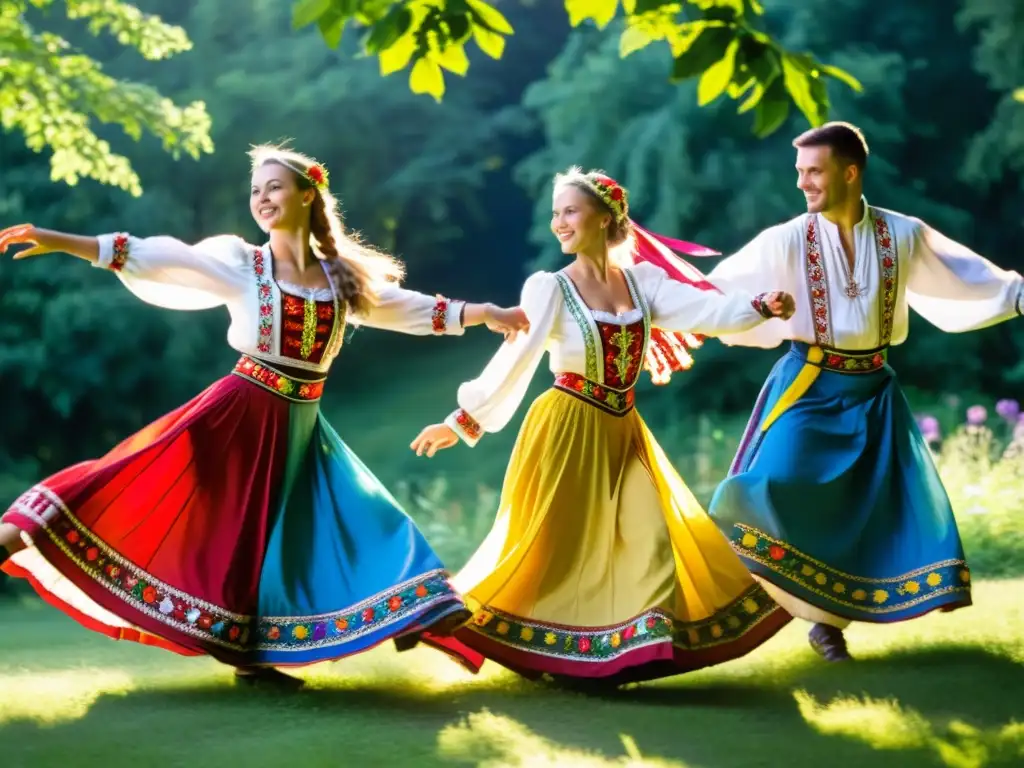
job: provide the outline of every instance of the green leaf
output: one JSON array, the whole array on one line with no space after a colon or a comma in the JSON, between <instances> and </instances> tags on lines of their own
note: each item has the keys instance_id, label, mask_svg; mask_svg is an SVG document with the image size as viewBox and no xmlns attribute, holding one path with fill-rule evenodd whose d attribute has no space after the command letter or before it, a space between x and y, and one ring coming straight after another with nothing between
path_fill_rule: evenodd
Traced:
<instances>
[{"instance_id":1,"label":"green leaf","mask_svg":"<svg viewBox=\"0 0 1024 768\"><path fill-rule=\"evenodd\" d=\"M460 43L449 44L441 53L432 55L433 60L439 65L445 69L461 76L465 75L469 67L469 61L464 48L464 45Z\"/></svg>"},{"instance_id":2,"label":"green leaf","mask_svg":"<svg viewBox=\"0 0 1024 768\"><path fill-rule=\"evenodd\" d=\"M411 91L416 94L427 94L433 96L436 101L440 102L445 90L443 74L440 67L436 62L424 57L417 60L410 74L409 86Z\"/></svg>"},{"instance_id":3,"label":"green leaf","mask_svg":"<svg viewBox=\"0 0 1024 768\"><path fill-rule=\"evenodd\" d=\"M671 78L674 83L703 73L723 57L735 34L732 28L720 26L702 26L698 34L680 54L675 57Z\"/></svg>"},{"instance_id":4,"label":"green leaf","mask_svg":"<svg viewBox=\"0 0 1024 768\"><path fill-rule=\"evenodd\" d=\"M768 88L756 108L753 132L759 138L763 138L771 134L784 124L789 115L790 101L782 78L777 77Z\"/></svg>"},{"instance_id":5,"label":"green leaf","mask_svg":"<svg viewBox=\"0 0 1024 768\"><path fill-rule=\"evenodd\" d=\"M473 38L477 46L483 53L496 60L502 57L505 45L505 38L498 34L478 25L474 25L472 29Z\"/></svg>"},{"instance_id":6,"label":"green leaf","mask_svg":"<svg viewBox=\"0 0 1024 768\"><path fill-rule=\"evenodd\" d=\"M734 75L735 59L736 53L739 47L739 41L734 38L727 48L724 56L707 69L699 80L697 92L698 106L705 106L719 97L726 89Z\"/></svg>"},{"instance_id":7,"label":"green leaf","mask_svg":"<svg viewBox=\"0 0 1024 768\"><path fill-rule=\"evenodd\" d=\"M299 0L293 11L292 24L294 29L300 29L313 23L326 13L331 10L332 0Z\"/></svg>"},{"instance_id":8,"label":"green leaf","mask_svg":"<svg viewBox=\"0 0 1024 768\"><path fill-rule=\"evenodd\" d=\"M565 7L569 17L571 26L576 27L589 18L593 20L599 29L603 29L615 16L618 5L618 0L565 0Z\"/></svg>"},{"instance_id":9,"label":"green leaf","mask_svg":"<svg viewBox=\"0 0 1024 768\"><path fill-rule=\"evenodd\" d=\"M403 69L407 66L417 48L416 40L414 34L407 34L387 49L381 52L378 56L381 76L386 76Z\"/></svg>"},{"instance_id":10,"label":"green leaf","mask_svg":"<svg viewBox=\"0 0 1024 768\"><path fill-rule=\"evenodd\" d=\"M317 23L322 37L329 48L336 49L340 44L347 21L346 17L338 13L336 9L332 8L332 11L320 17Z\"/></svg>"},{"instance_id":11,"label":"green leaf","mask_svg":"<svg viewBox=\"0 0 1024 768\"><path fill-rule=\"evenodd\" d=\"M623 32L620 38L619 53L621 58L625 58L631 54L644 48L655 40L645 29L638 25L629 24Z\"/></svg>"},{"instance_id":12,"label":"green leaf","mask_svg":"<svg viewBox=\"0 0 1024 768\"><path fill-rule=\"evenodd\" d=\"M403 6L396 5L378 22L371 27L369 34L364 42L364 49L369 53L378 53L389 48L393 45L408 32L412 23L412 15L408 9Z\"/></svg>"},{"instance_id":13,"label":"green leaf","mask_svg":"<svg viewBox=\"0 0 1024 768\"><path fill-rule=\"evenodd\" d=\"M815 126L821 123L817 106L811 92L810 74L791 54L785 54L782 60L784 85L798 109L803 113L811 125Z\"/></svg>"},{"instance_id":14,"label":"green leaf","mask_svg":"<svg viewBox=\"0 0 1024 768\"><path fill-rule=\"evenodd\" d=\"M492 32L511 36L514 32L513 28L504 16L495 8L482 0L466 0L476 22L486 27Z\"/></svg>"},{"instance_id":15,"label":"green leaf","mask_svg":"<svg viewBox=\"0 0 1024 768\"><path fill-rule=\"evenodd\" d=\"M446 18L447 34L449 42L461 44L468 40L471 34L471 30L474 25L468 14L458 14Z\"/></svg>"},{"instance_id":16,"label":"green leaf","mask_svg":"<svg viewBox=\"0 0 1024 768\"><path fill-rule=\"evenodd\" d=\"M842 82L858 93L863 92L863 86L853 75L837 67L830 65L823 65L819 68L822 73L827 75Z\"/></svg>"}]
</instances>

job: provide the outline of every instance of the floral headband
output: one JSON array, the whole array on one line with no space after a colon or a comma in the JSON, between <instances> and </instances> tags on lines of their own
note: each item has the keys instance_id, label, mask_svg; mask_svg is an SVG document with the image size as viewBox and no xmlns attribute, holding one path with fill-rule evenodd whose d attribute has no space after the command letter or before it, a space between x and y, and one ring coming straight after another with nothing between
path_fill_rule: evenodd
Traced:
<instances>
[{"instance_id":1,"label":"floral headband","mask_svg":"<svg viewBox=\"0 0 1024 768\"><path fill-rule=\"evenodd\" d=\"M304 172L305 177L321 192L328 190L329 180L329 175L326 167L318 163L312 163Z\"/></svg>"},{"instance_id":2,"label":"floral headband","mask_svg":"<svg viewBox=\"0 0 1024 768\"><path fill-rule=\"evenodd\" d=\"M584 174L582 179L589 189L595 194L610 208L614 215L617 224L622 224L628 217L629 210L627 193L624 187L620 186L614 179L600 174Z\"/></svg>"}]
</instances>

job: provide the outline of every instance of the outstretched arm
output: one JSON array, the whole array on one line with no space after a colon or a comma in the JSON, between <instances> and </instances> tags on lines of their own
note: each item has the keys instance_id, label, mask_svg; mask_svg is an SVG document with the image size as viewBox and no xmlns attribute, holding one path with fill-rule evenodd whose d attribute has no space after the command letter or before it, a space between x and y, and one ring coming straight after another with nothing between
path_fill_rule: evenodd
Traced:
<instances>
[{"instance_id":1,"label":"outstretched arm","mask_svg":"<svg viewBox=\"0 0 1024 768\"><path fill-rule=\"evenodd\" d=\"M964 332L984 328L1018 316L1024 311L1024 280L1019 273L1005 270L921 222L917 222L910 262L906 293L909 306L938 328L947 332Z\"/></svg>"},{"instance_id":2,"label":"outstretched arm","mask_svg":"<svg viewBox=\"0 0 1024 768\"><path fill-rule=\"evenodd\" d=\"M148 303L172 309L203 309L221 305L247 286L247 275L244 268L248 256L243 240L233 236L218 236L190 245L171 237L136 238L124 233L109 234L92 237L76 235L21 225L0 231L0 254L13 244L31 244L31 247L16 254L15 259L55 252L64 252L90 262L94 266L114 271L129 290Z\"/></svg>"},{"instance_id":3,"label":"outstretched arm","mask_svg":"<svg viewBox=\"0 0 1024 768\"><path fill-rule=\"evenodd\" d=\"M387 284L380 289L377 303L369 312L352 317L353 324L415 335L462 335L466 327L485 324L493 331L504 334L510 341L518 332L527 330L529 326L525 314L518 308L504 309L492 304L478 304L449 299L440 295L434 296L402 288L393 284Z\"/></svg>"},{"instance_id":4,"label":"outstretched arm","mask_svg":"<svg viewBox=\"0 0 1024 768\"><path fill-rule=\"evenodd\" d=\"M651 309L653 325L668 331L697 334L710 337L746 331L773 317L789 318L795 310L794 298L789 294L781 291L753 294L740 290L728 293L705 290L673 280L661 269L653 265L641 264L634 269Z\"/></svg>"},{"instance_id":5,"label":"outstretched arm","mask_svg":"<svg viewBox=\"0 0 1024 768\"><path fill-rule=\"evenodd\" d=\"M522 307L530 323L530 330L513 342L507 342L501 346L479 377L460 386L457 398L459 407L443 423L426 427L411 445L418 455L432 456L436 451L454 445L460 438L471 446L475 445L485 432L497 432L507 424L520 404L544 353L560 307L561 297L555 277L549 273L540 272L533 275L526 281L522 293Z\"/></svg>"}]
</instances>

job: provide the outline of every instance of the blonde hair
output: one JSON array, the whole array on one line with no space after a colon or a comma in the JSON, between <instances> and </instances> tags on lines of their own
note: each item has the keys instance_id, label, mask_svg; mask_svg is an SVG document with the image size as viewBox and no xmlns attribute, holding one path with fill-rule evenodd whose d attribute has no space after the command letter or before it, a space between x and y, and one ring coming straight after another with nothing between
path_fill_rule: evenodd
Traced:
<instances>
[{"instance_id":1,"label":"blonde hair","mask_svg":"<svg viewBox=\"0 0 1024 768\"><path fill-rule=\"evenodd\" d=\"M308 170L317 163L313 158L281 146L259 145L252 148L249 153L252 171L266 164L279 164L292 172L300 189L313 189L315 193L310 216L310 245L324 262L338 298L354 313L364 313L379 302L378 290L384 283L400 281L404 275L404 266L392 256L364 243L358 232L346 232L337 201L325 183L319 186L308 174Z\"/></svg>"},{"instance_id":2,"label":"blonde hair","mask_svg":"<svg viewBox=\"0 0 1024 768\"><path fill-rule=\"evenodd\" d=\"M632 265L635 246L632 221L629 216L629 194L627 189L601 170L592 170L584 172L580 166L572 166L566 171L555 175L553 185L555 193L560 187L572 186L590 197L601 210L613 218L607 232L607 239L611 261L619 265ZM615 189L621 190L621 196L616 200L610 193Z\"/></svg>"}]
</instances>

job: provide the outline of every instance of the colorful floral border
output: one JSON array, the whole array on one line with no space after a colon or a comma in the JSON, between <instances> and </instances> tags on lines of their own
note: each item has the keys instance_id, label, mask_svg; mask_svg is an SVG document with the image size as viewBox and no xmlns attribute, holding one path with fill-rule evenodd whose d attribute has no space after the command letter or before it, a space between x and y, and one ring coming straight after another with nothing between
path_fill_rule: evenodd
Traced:
<instances>
[{"instance_id":1,"label":"colorful floral border","mask_svg":"<svg viewBox=\"0 0 1024 768\"><path fill-rule=\"evenodd\" d=\"M303 381L286 376L267 365L247 356L242 356L236 364L232 373L255 383L293 402L315 402L321 398L324 389L326 378L313 381Z\"/></svg>"},{"instance_id":2,"label":"colorful floral border","mask_svg":"<svg viewBox=\"0 0 1024 768\"><path fill-rule=\"evenodd\" d=\"M571 627L535 621L505 613L486 606L476 611L468 628L499 643L527 652L583 662L605 662L654 643L669 642L680 649L694 651L737 641L777 610L781 610L760 585L754 585L733 602L712 616L696 622L679 621L661 609L652 609L617 625L605 627Z\"/></svg>"},{"instance_id":3,"label":"colorful floral border","mask_svg":"<svg viewBox=\"0 0 1024 768\"><path fill-rule=\"evenodd\" d=\"M302 651L349 642L378 631L446 601L462 603L448 582L448 575L443 569L427 572L343 610L323 615L299 617L255 617L236 614L175 589L124 558L94 534L74 516L59 497L46 486L37 485L20 496L13 506L44 522L47 536L82 572L132 608L178 632L208 643L243 653L259 650Z\"/></svg>"},{"instance_id":4,"label":"colorful floral border","mask_svg":"<svg viewBox=\"0 0 1024 768\"><path fill-rule=\"evenodd\" d=\"M859 577L838 570L755 528L736 523L730 537L733 548L742 558L754 562L800 586L804 590L822 597L830 603L867 614L883 614L899 612L950 593L970 593L971 573L964 559L951 559L931 564L897 576L878 578Z\"/></svg>"},{"instance_id":5,"label":"colorful floral border","mask_svg":"<svg viewBox=\"0 0 1024 768\"><path fill-rule=\"evenodd\" d=\"M625 391L607 388L595 383L576 373L564 373L557 373L554 380L554 388L567 392L604 411L617 416L621 416L633 409L635 402L635 391L632 387Z\"/></svg>"}]
</instances>

